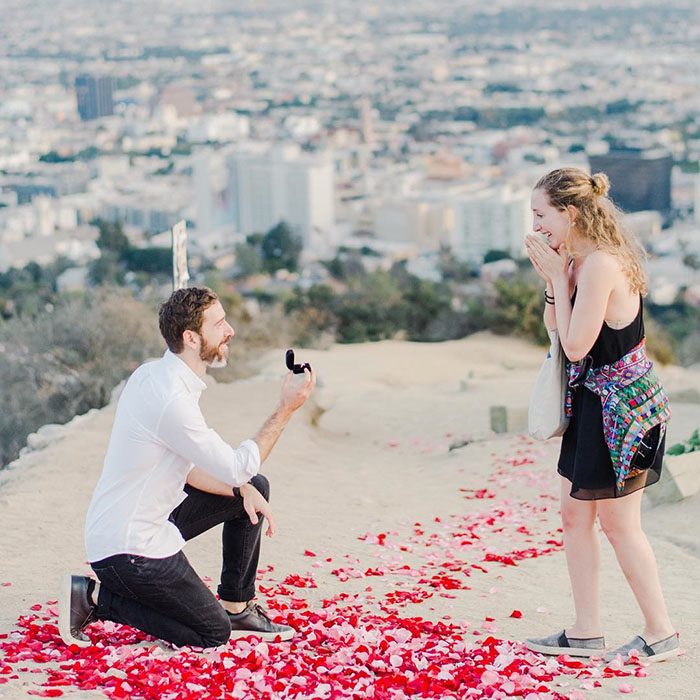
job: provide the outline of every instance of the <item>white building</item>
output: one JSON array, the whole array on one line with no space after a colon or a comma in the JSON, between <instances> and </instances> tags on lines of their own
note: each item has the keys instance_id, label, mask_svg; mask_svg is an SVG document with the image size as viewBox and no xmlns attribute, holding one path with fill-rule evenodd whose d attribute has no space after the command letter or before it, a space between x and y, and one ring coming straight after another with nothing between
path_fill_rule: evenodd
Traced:
<instances>
[{"instance_id":1,"label":"white building","mask_svg":"<svg viewBox=\"0 0 700 700\"><path fill-rule=\"evenodd\" d=\"M17 205L0 209L0 239L7 241L21 240L25 238L51 236L58 231L70 231L78 226L78 213L76 208L65 200L43 196L35 196L31 202L27 204Z\"/></svg>"},{"instance_id":2,"label":"white building","mask_svg":"<svg viewBox=\"0 0 700 700\"><path fill-rule=\"evenodd\" d=\"M530 205L530 192L524 189L520 190L506 185L491 187L461 194L453 200L454 220L451 241L454 254L463 261L481 262L485 253L490 250L500 250L508 252L512 257L522 257L524 253L524 235L532 229Z\"/></svg>"},{"instance_id":3,"label":"white building","mask_svg":"<svg viewBox=\"0 0 700 700\"><path fill-rule=\"evenodd\" d=\"M529 189L506 185L489 185L482 182L463 182L437 187L423 183L407 196L390 196L379 200L373 207L373 229L378 240L411 243L422 252L436 251L442 246L449 246L457 258L466 262L481 263L486 252L490 250L503 250L515 258L524 256L524 235L532 229Z\"/></svg>"},{"instance_id":4,"label":"white building","mask_svg":"<svg viewBox=\"0 0 700 700\"><path fill-rule=\"evenodd\" d=\"M232 152L227 158L229 178L227 198L231 205L237 230L242 234L264 233L281 221L286 221L303 241L305 256L309 258L326 256L335 245L333 233L335 215L334 170L331 155L303 153L297 145L276 145L252 144Z\"/></svg>"},{"instance_id":5,"label":"white building","mask_svg":"<svg viewBox=\"0 0 700 700\"><path fill-rule=\"evenodd\" d=\"M214 141L223 143L240 140L249 136L250 130L250 120L247 116L231 112L213 115L204 115L191 119L187 129L187 137L190 142L199 143Z\"/></svg>"},{"instance_id":6,"label":"white building","mask_svg":"<svg viewBox=\"0 0 700 700\"><path fill-rule=\"evenodd\" d=\"M377 239L384 241L405 242L414 244L420 251L437 251L442 245L450 243L450 237L453 226L453 214L449 202L431 199L417 195L414 199L384 199L377 204L374 214L374 229Z\"/></svg>"},{"instance_id":7,"label":"white building","mask_svg":"<svg viewBox=\"0 0 700 700\"><path fill-rule=\"evenodd\" d=\"M176 178L164 179L135 180L127 186L119 187L115 186L102 194L98 217L106 220L123 223L127 227L141 232L158 233L173 226L176 222L185 217L185 212L192 202L192 195L189 184Z\"/></svg>"}]
</instances>

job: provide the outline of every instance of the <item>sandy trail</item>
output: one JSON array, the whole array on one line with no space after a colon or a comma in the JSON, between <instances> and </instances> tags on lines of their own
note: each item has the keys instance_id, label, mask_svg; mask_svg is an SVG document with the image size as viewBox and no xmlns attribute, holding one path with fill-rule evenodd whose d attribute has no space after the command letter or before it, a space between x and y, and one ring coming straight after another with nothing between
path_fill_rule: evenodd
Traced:
<instances>
[{"instance_id":1,"label":"sandy trail","mask_svg":"<svg viewBox=\"0 0 700 700\"><path fill-rule=\"evenodd\" d=\"M312 609L341 594L358 594L365 610L466 623L465 641L477 641L490 634L509 641L549 633L572 622L572 604L558 527L556 441L538 444L519 436L496 436L488 430L490 404L525 405L542 351L519 341L482 334L460 341L432 345L391 342L299 352L299 358L316 366L321 380L314 406L307 406L286 431L263 470L272 482L272 501L278 521L279 535L264 543L261 567L267 567L260 583L267 592L289 579L288 589ZM68 430L65 437L0 473L0 585L0 607L0 635L11 635L21 614L56 597L56 584L64 570L86 571L82 541L83 518L100 469L114 413L112 406L84 417ZM694 697L700 684L697 644L700 616L693 581L700 580L700 550L689 526L700 514L698 497L679 504L644 508L646 528L655 549L670 610L680 630L686 653L680 661L652 666L649 677L602 679L602 687L585 693L590 698L619 696L619 686L629 684L638 698ZM259 377L228 385L211 385L201 402L210 424L233 443L252 435L275 404L283 368L281 350L262 357ZM603 541L603 620L609 645L622 644L641 629L640 615L607 542ZM0 686L0 698L19 698L39 689L47 666L29 662L11 665L13 678ZM218 579L219 533L213 530L187 545L186 552L202 576ZM677 386L700 385L699 377L671 368L663 378ZM548 687L565 695L582 687L577 679L564 675ZM103 697L102 693L63 688L65 697ZM298 587L299 578L316 583L317 588ZM450 451L450 444L470 443ZM445 564L460 562L455 572ZM467 534L479 536L466 545Z\"/></svg>"}]
</instances>

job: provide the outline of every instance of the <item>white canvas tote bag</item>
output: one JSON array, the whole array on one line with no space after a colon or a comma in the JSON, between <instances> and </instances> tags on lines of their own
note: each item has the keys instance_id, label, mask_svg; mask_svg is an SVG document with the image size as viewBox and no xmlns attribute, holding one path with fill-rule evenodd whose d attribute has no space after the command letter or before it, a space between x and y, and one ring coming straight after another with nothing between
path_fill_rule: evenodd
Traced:
<instances>
[{"instance_id":1,"label":"white canvas tote bag","mask_svg":"<svg viewBox=\"0 0 700 700\"><path fill-rule=\"evenodd\" d=\"M556 330L549 330L550 344L549 351L541 367L531 394L528 413L528 432L534 438L543 440L562 435L568 426L569 420L565 413L566 381L566 370L564 354Z\"/></svg>"}]
</instances>

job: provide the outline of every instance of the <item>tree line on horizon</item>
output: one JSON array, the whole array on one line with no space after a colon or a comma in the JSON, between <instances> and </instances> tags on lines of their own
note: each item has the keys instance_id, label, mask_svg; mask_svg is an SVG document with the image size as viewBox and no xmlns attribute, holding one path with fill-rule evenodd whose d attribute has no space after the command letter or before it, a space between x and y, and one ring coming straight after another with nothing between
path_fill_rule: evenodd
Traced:
<instances>
[{"instance_id":1,"label":"tree line on horizon","mask_svg":"<svg viewBox=\"0 0 700 700\"><path fill-rule=\"evenodd\" d=\"M443 250L441 257L442 282L421 279L407 271L405 263L395 263L388 271L376 265L377 256L369 245L365 251L343 250L324 263L329 273L329 282L303 289L298 286L271 292L263 288L247 293L256 299L258 311L253 314L239 290L249 275L297 267L301 247L288 226L279 224L266 233L250 237L243 245L243 263L232 277L205 265L192 282L209 286L219 293L239 332L232 349L230 368L213 372L221 382L254 373L258 349L294 345L311 346L332 342L351 343L400 338L427 343L459 338L481 330L519 336L541 344L547 340L542 321L541 284L524 260L512 276L484 284L475 270ZM161 251L139 260L130 244L120 225L101 222L98 243L102 257L93 263L87 291L58 293L57 278L71 263L60 259L45 267L33 263L0 274L0 380L0 467L16 458L28 435L46 423L60 423L108 401L113 388L145 359L159 355L165 349L157 327L157 307L170 286L171 258ZM700 363L700 310L679 302L666 308L647 304L649 348L660 362ZM506 257L501 251L491 251L489 261Z\"/></svg>"}]
</instances>

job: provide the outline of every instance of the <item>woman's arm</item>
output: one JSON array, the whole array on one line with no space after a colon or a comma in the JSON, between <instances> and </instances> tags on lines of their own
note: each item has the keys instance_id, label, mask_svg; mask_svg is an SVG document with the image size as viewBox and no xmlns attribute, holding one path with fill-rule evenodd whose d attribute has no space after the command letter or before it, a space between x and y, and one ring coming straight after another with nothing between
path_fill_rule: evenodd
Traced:
<instances>
[{"instance_id":1,"label":"woman's arm","mask_svg":"<svg viewBox=\"0 0 700 700\"><path fill-rule=\"evenodd\" d=\"M555 310L555 303L550 303L545 300L545 306L543 316L544 325L548 331L557 329ZM545 299L550 298L554 298L554 289L551 281L548 280L545 291Z\"/></svg>"},{"instance_id":2,"label":"woman's arm","mask_svg":"<svg viewBox=\"0 0 700 700\"><path fill-rule=\"evenodd\" d=\"M565 354L570 361L576 362L584 358L591 349L599 334L604 321L610 297L616 281L620 273L618 265L612 256L601 251L595 251L588 256L580 269L577 285L576 305L572 307L569 297L569 279L563 274L558 274L551 278L554 290L556 323L561 344Z\"/></svg>"},{"instance_id":3,"label":"woman's arm","mask_svg":"<svg viewBox=\"0 0 700 700\"><path fill-rule=\"evenodd\" d=\"M545 298L553 298L553 285L549 278L541 268L535 254L534 241L536 237L528 235L525 239L525 245L527 253L535 271L546 284L545 293ZM543 322L547 330L556 330L556 321L553 303L549 303L545 301L543 316Z\"/></svg>"}]
</instances>

